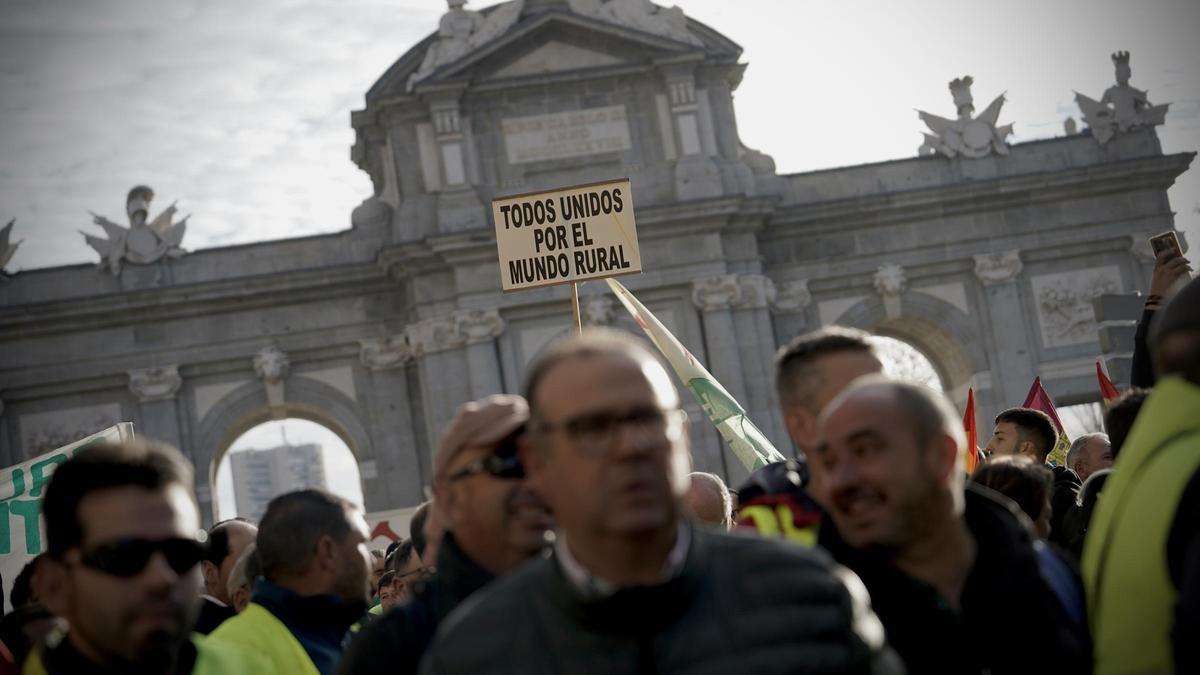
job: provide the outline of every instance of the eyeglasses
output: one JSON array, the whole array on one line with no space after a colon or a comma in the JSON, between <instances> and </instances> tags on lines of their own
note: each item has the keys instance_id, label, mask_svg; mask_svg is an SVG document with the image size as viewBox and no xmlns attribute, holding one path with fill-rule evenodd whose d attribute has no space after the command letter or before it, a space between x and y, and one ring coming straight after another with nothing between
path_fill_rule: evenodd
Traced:
<instances>
[{"instance_id":1,"label":"eyeglasses","mask_svg":"<svg viewBox=\"0 0 1200 675\"><path fill-rule=\"evenodd\" d=\"M583 415L554 423L542 423L533 428L535 433L561 430L579 447L587 452L595 454L607 452L615 445L619 431L627 427L635 428L642 432L665 436L670 441L678 440L687 418L686 412L680 409L638 408L622 414L600 413Z\"/></svg>"},{"instance_id":2,"label":"eyeglasses","mask_svg":"<svg viewBox=\"0 0 1200 675\"><path fill-rule=\"evenodd\" d=\"M142 572L153 555L158 552L163 555L169 567L177 574L184 574L200 563L203 555L203 547L197 540L183 538L173 538L153 540L131 538L97 546L81 553L81 562L87 566L115 577L132 577Z\"/></svg>"},{"instance_id":3,"label":"eyeglasses","mask_svg":"<svg viewBox=\"0 0 1200 675\"><path fill-rule=\"evenodd\" d=\"M474 461L457 471L447 476L447 480L456 481L480 473L486 473L494 477L502 479L519 479L525 476L523 467L518 456L500 456L491 454Z\"/></svg>"}]
</instances>

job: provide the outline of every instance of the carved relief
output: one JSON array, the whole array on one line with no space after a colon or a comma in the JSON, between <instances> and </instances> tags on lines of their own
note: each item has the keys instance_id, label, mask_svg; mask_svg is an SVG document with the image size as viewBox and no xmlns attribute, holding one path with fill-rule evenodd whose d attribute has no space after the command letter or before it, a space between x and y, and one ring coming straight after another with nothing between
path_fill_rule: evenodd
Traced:
<instances>
[{"instance_id":1,"label":"carved relief","mask_svg":"<svg viewBox=\"0 0 1200 675\"><path fill-rule=\"evenodd\" d=\"M24 414L19 417L19 425L21 432L21 449L25 457L32 457L75 441L114 425L121 421L121 409L119 404L111 403L38 413Z\"/></svg>"},{"instance_id":2,"label":"carved relief","mask_svg":"<svg viewBox=\"0 0 1200 675\"><path fill-rule=\"evenodd\" d=\"M1017 278L1023 268L1023 264L1020 258L1019 250L1004 251L982 254L974 256L975 264L975 274L980 281L986 285L998 284L1012 281Z\"/></svg>"},{"instance_id":3,"label":"carved relief","mask_svg":"<svg viewBox=\"0 0 1200 675\"><path fill-rule=\"evenodd\" d=\"M456 328L462 339L468 344L473 344L490 341L501 335L504 329L504 323L497 310L493 309L460 310L454 314Z\"/></svg>"},{"instance_id":4,"label":"carved relief","mask_svg":"<svg viewBox=\"0 0 1200 675\"><path fill-rule=\"evenodd\" d=\"M883 301L886 315L890 318L898 317L901 313L900 298L907 287L907 278L903 268L895 264L887 263L878 268L873 278L873 286Z\"/></svg>"},{"instance_id":5,"label":"carved relief","mask_svg":"<svg viewBox=\"0 0 1200 675\"><path fill-rule=\"evenodd\" d=\"M795 313L804 311L812 302L812 296L808 286L808 279L803 279L784 282L775 286L775 296L771 306L777 313Z\"/></svg>"},{"instance_id":6,"label":"carved relief","mask_svg":"<svg viewBox=\"0 0 1200 675\"><path fill-rule=\"evenodd\" d=\"M360 359L363 365L374 371L384 370L405 365L412 359L412 351L404 334L400 334L379 338L359 340L360 348Z\"/></svg>"},{"instance_id":7,"label":"carved relief","mask_svg":"<svg viewBox=\"0 0 1200 675\"><path fill-rule=\"evenodd\" d=\"M776 292L774 285L769 278L761 275L743 275L730 274L693 281L692 299L696 307L703 311L713 311L725 309L745 309L766 307L774 301Z\"/></svg>"},{"instance_id":8,"label":"carved relief","mask_svg":"<svg viewBox=\"0 0 1200 675\"><path fill-rule=\"evenodd\" d=\"M1100 294L1120 292L1120 271L1115 265L1102 268L1039 276L1032 279L1032 288L1035 299L1043 343L1047 347L1056 347L1093 342L1097 337L1092 300Z\"/></svg>"},{"instance_id":9,"label":"carved relief","mask_svg":"<svg viewBox=\"0 0 1200 675\"><path fill-rule=\"evenodd\" d=\"M461 333L453 316L447 316L422 320L406 327L406 335L414 357L419 357L425 354L434 353L451 349L461 348L465 343L465 336Z\"/></svg>"},{"instance_id":10,"label":"carved relief","mask_svg":"<svg viewBox=\"0 0 1200 675\"><path fill-rule=\"evenodd\" d=\"M129 371L129 388L140 402L146 402L172 399L182 386L182 379L178 372L178 367L173 365Z\"/></svg>"},{"instance_id":11,"label":"carved relief","mask_svg":"<svg viewBox=\"0 0 1200 675\"><path fill-rule=\"evenodd\" d=\"M290 367L290 362L286 354L275 345L271 345L262 349L253 357L253 365L257 376L264 385L273 419L282 419L286 416L282 407L285 402L284 382Z\"/></svg>"},{"instance_id":12,"label":"carved relief","mask_svg":"<svg viewBox=\"0 0 1200 675\"><path fill-rule=\"evenodd\" d=\"M99 267L108 270L114 275L119 275L124 262L139 264L150 264L165 258L178 258L186 253L180 246L186 230L188 216L177 222L172 222L177 209L173 203L151 221L147 222L150 204L154 196L152 189L141 184L131 189L127 197L127 214L131 225L127 228L119 225L102 216L93 213L93 222L105 229L106 239L84 234L86 242L101 256Z\"/></svg>"},{"instance_id":13,"label":"carved relief","mask_svg":"<svg viewBox=\"0 0 1200 675\"><path fill-rule=\"evenodd\" d=\"M616 315L614 299L607 295L592 295L580 299L581 303L581 316L583 324L595 326L609 326L615 321Z\"/></svg>"}]
</instances>

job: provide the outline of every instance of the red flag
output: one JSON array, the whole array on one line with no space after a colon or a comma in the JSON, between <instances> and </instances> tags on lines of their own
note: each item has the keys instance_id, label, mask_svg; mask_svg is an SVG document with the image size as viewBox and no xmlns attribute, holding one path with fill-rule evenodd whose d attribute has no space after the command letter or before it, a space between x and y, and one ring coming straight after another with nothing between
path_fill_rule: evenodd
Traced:
<instances>
[{"instance_id":1,"label":"red flag","mask_svg":"<svg viewBox=\"0 0 1200 675\"><path fill-rule=\"evenodd\" d=\"M1096 372L1099 384L1099 388L1105 405L1111 404L1115 400L1120 397L1120 393L1105 373L1099 360L1096 360Z\"/></svg>"},{"instance_id":2,"label":"red flag","mask_svg":"<svg viewBox=\"0 0 1200 675\"><path fill-rule=\"evenodd\" d=\"M975 415L975 404L973 388L969 388L968 399L964 415L964 427L967 435L965 466L968 475L972 474L976 468L978 463L979 455L977 444L977 431Z\"/></svg>"},{"instance_id":3,"label":"red flag","mask_svg":"<svg viewBox=\"0 0 1200 675\"><path fill-rule=\"evenodd\" d=\"M1057 429L1059 436L1058 442L1047 457L1047 463L1054 465L1065 465L1066 452L1070 445L1070 440L1065 433L1052 400L1041 384L1040 377L1036 377L1022 407L1038 410L1047 414Z\"/></svg>"}]
</instances>

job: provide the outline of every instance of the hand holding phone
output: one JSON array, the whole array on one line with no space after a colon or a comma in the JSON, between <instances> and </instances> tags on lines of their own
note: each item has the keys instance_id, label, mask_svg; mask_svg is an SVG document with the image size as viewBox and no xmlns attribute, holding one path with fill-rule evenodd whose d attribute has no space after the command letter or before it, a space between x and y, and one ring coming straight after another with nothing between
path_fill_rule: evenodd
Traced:
<instances>
[{"instance_id":1,"label":"hand holding phone","mask_svg":"<svg viewBox=\"0 0 1200 675\"><path fill-rule=\"evenodd\" d=\"M1149 294L1160 296L1163 301L1172 296L1191 280L1190 267L1187 259L1183 257L1182 247L1175 232L1169 231L1148 238L1156 259Z\"/></svg>"}]
</instances>

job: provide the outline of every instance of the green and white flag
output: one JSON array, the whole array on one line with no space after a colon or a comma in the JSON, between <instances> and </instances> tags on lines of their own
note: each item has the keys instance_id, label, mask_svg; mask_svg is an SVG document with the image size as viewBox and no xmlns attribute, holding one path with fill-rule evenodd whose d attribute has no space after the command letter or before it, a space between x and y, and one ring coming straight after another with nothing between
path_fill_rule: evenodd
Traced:
<instances>
[{"instance_id":1,"label":"green and white flag","mask_svg":"<svg viewBox=\"0 0 1200 675\"><path fill-rule=\"evenodd\" d=\"M730 446L736 456L750 472L771 463L786 459L747 417L744 409L656 317L621 284L609 277L606 282L638 324L666 358L688 390L694 395L720 434Z\"/></svg>"}]
</instances>

